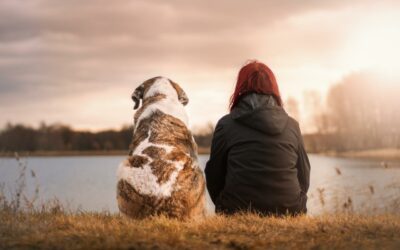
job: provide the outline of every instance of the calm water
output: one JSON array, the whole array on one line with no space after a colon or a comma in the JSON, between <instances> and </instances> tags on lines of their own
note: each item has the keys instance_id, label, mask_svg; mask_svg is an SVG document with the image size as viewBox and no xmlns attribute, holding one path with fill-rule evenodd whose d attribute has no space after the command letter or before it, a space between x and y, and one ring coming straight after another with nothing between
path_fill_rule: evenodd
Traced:
<instances>
[{"instance_id":1,"label":"calm water","mask_svg":"<svg viewBox=\"0 0 400 250\"><path fill-rule=\"evenodd\" d=\"M350 210L363 213L377 213L389 211L397 211L400 204L400 163L390 163L386 169L381 163L376 161L342 159L315 155L309 155L312 167L308 206L310 214L319 214L323 212L333 212L339 210ZM126 157L120 156L86 156L84 157L32 157L25 159L28 169L26 173L28 193L32 193L37 184L40 188L40 199L43 201L57 197L68 209L80 209L88 211L105 211L118 212L115 196L116 190L116 171L118 164ZM3 183L6 195L10 196L15 189L16 181L21 171L17 161L13 158L0 158L0 183ZM209 156L199 156L200 163L203 168ZM208 209L213 211L213 206L208 197ZM37 178L32 178L30 170L35 172Z\"/></svg>"}]
</instances>

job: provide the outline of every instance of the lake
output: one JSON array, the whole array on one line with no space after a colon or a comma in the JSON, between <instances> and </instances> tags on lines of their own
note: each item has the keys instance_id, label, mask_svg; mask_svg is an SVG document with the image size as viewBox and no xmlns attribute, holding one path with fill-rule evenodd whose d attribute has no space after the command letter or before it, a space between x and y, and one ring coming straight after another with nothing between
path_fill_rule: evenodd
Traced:
<instances>
[{"instance_id":1,"label":"lake","mask_svg":"<svg viewBox=\"0 0 400 250\"><path fill-rule=\"evenodd\" d=\"M308 207L310 214L314 215L339 211L349 211L372 214L400 211L400 163L392 162L385 164L378 161L337 158L310 154L310 160L312 168ZM116 195L116 170L118 165L126 157L122 156L70 156L68 157L31 157L22 159L27 165L26 177L27 193L31 195L36 186L39 186L40 203L55 197L66 207L72 210L79 209L86 211L102 211L117 212ZM15 190L17 180L21 172L21 168L15 158L0 158L0 179L6 196L10 197ZM202 168L208 159L208 155L202 155L198 157ZM207 208L212 213L213 205L208 196ZM32 177L31 169L36 176Z\"/></svg>"}]
</instances>

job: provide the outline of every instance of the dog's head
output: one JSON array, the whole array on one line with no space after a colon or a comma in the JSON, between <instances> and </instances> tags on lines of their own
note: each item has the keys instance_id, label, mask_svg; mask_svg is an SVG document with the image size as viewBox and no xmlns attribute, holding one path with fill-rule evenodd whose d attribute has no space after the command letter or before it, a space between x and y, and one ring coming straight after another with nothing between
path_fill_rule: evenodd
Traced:
<instances>
[{"instance_id":1,"label":"dog's head","mask_svg":"<svg viewBox=\"0 0 400 250\"><path fill-rule=\"evenodd\" d=\"M136 88L132 95L132 100L135 102L134 109L138 109L140 105L140 101L157 94L163 94L169 97L177 97L180 102L184 105L188 104L189 100L186 94L183 90L178 84L174 82L169 79L162 77L156 77L149 79L144 82Z\"/></svg>"}]
</instances>

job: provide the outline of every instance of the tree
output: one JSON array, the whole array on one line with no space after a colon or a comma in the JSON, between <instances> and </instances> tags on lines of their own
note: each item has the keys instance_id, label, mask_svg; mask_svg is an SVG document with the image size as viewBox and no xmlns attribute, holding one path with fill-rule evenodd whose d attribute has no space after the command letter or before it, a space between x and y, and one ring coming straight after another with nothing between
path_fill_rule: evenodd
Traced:
<instances>
[{"instance_id":1,"label":"tree","mask_svg":"<svg viewBox=\"0 0 400 250\"><path fill-rule=\"evenodd\" d=\"M299 104L297 100L293 97L289 97L286 101L285 104L286 110L290 116L291 116L295 119L300 122L300 117Z\"/></svg>"}]
</instances>

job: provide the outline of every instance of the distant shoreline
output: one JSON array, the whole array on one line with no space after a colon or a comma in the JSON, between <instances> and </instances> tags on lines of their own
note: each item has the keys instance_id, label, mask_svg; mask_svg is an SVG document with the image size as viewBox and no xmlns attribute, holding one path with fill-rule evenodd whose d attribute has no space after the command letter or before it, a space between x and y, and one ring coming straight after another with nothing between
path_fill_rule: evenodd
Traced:
<instances>
[{"instance_id":1,"label":"distant shoreline","mask_svg":"<svg viewBox=\"0 0 400 250\"><path fill-rule=\"evenodd\" d=\"M18 152L18 156L23 157L52 157L75 156L127 156L129 152L129 150L92 150L88 151L24 151ZM15 157L16 152L0 152L0 157ZM209 148L205 148L199 147L198 152L200 155L209 154L210 152Z\"/></svg>"},{"instance_id":2,"label":"distant shoreline","mask_svg":"<svg viewBox=\"0 0 400 250\"><path fill-rule=\"evenodd\" d=\"M334 157L348 158L361 159L375 160L388 161L400 161L400 148L383 148L381 149L364 150L358 151L336 152L329 152L321 153L321 155L329 156Z\"/></svg>"},{"instance_id":3,"label":"distant shoreline","mask_svg":"<svg viewBox=\"0 0 400 250\"><path fill-rule=\"evenodd\" d=\"M375 160L388 161L400 161L400 149L390 148L388 149L379 149L358 151L338 152L332 152L312 153L314 154L327 156L334 157L346 158L363 159ZM124 156L128 155L129 151L127 150L115 150L105 151L99 150L93 151L45 151L23 152L18 152L19 157L52 157L75 156ZM199 147L198 151L199 155L208 155L211 149L203 147ZM0 157L15 157L15 152L0 152Z\"/></svg>"},{"instance_id":4,"label":"distant shoreline","mask_svg":"<svg viewBox=\"0 0 400 250\"><path fill-rule=\"evenodd\" d=\"M31 151L9 152L0 152L0 157L15 157L17 152L19 157L56 157L61 156L59 157L66 156L123 156L128 154L128 151L122 150L112 150L108 151L96 150L91 150L89 151Z\"/></svg>"}]
</instances>

